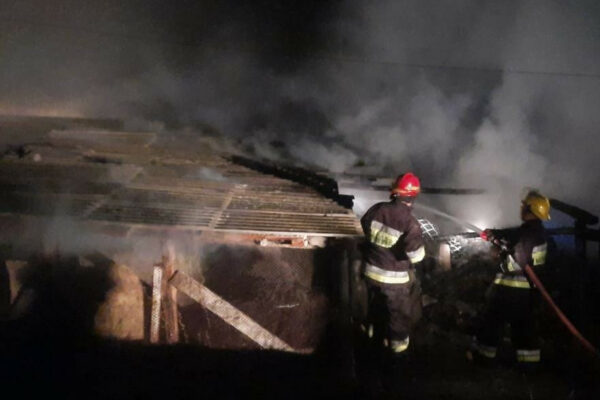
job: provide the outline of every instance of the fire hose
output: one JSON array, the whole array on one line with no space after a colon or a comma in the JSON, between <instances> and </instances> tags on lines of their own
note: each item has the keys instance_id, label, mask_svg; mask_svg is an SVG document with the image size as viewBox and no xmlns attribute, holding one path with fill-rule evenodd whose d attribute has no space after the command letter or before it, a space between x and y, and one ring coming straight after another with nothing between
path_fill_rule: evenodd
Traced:
<instances>
[{"instance_id":1,"label":"fire hose","mask_svg":"<svg viewBox=\"0 0 600 400\"><path fill-rule=\"evenodd\" d=\"M555 303L533 270L529 265L525 265L525 272L529 279L533 282L540 292L546 302L569 331L584 347L595 355L600 356L597 349L582 335Z\"/></svg>"},{"instance_id":2,"label":"fire hose","mask_svg":"<svg viewBox=\"0 0 600 400\"><path fill-rule=\"evenodd\" d=\"M585 338L556 304L542 283L533 270L530 265L526 265L524 270L527 276L534 284L537 287L543 298L563 324L568 330L585 348L599 358L600 354L596 348ZM489 241L503 251L507 252L508 249L505 243L497 239L488 237L487 232L483 231L479 236L483 239Z\"/></svg>"}]
</instances>

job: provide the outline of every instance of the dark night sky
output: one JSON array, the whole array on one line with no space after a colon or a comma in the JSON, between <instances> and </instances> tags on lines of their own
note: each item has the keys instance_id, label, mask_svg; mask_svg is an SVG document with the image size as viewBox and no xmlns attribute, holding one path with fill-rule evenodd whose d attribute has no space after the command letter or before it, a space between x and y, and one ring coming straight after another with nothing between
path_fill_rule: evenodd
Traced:
<instances>
[{"instance_id":1,"label":"dark night sky","mask_svg":"<svg viewBox=\"0 0 600 400\"><path fill-rule=\"evenodd\" d=\"M346 170L361 159L386 176L411 167L434 185L454 184L502 188L497 200L501 206L514 203L514 193L523 185L535 186L600 213L596 198L600 152L594 143L600 124L600 2L595 1L521 0L494 1L456 0L422 1L313 1L291 2L259 1L32 1L1 1L0 6L0 112L121 117L132 128L157 129L166 134L189 127L208 126L236 139L262 157L291 159L336 171Z\"/></svg>"}]
</instances>

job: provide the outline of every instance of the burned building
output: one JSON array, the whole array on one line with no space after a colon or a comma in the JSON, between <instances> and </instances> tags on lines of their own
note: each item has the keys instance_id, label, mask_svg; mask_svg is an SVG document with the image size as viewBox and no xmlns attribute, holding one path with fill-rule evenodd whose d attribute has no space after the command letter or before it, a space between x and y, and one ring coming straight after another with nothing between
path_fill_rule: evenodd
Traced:
<instances>
[{"instance_id":1,"label":"burned building","mask_svg":"<svg viewBox=\"0 0 600 400\"><path fill-rule=\"evenodd\" d=\"M173 395L173 386L184 387L183 394L265 397L308 396L317 393L375 396L377 392L363 376L357 374L355 352L361 350L352 325L365 311L357 241L363 235L357 217L348 207L350 198L339 193L336 182L318 173L255 160L240 152L236 142L215 136L128 131L118 121L3 117L0 127L5 150L0 161L0 248L2 260L0 271L1 353L14 362L3 364L3 376L63 384L81 378L78 388L60 386L59 393L89 394L89 384L102 398L117 392L154 397ZM414 342L418 354L410 372L399 377L393 386L409 397L420 398L447 393L477 394L491 380L497 384L497 397L531 393L530 384L514 371L501 371L498 378L465 363L463 354L495 266L475 232L441 231L425 207L416 209L427 243L428 257L422 270L424 317ZM545 347L560 350L551 355L556 371L564 371L562 356L568 352L556 322L547 318L544 323L553 330ZM566 395L567 386L547 373L535 381L544 395ZM554 230L555 235L576 233L579 252L584 241L597 239L597 231L580 226L572 230ZM594 372L571 356L569 365ZM70 365L59 373L45 368ZM583 273L574 282L583 286ZM374 187L386 198L384 187Z\"/></svg>"},{"instance_id":2,"label":"burned building","mask_svg":"<svg viewBox=\"0 0 600 400\"><path fill-rule=\"evenodd\" d=\"M28 313L28 297L40 295L31 280L40 274L24 272L53 265L49 280L74 311L73 316L92 321L86 325L94 335L116 339L162 343L195 343L209 348L238 349L277 348L292 352L311 353L318 346L332 314L336 268L348 260L345 239L360 236L362 231L352 211L338 203L342 200L326 177L291 169L282 169L250 160L233 150L235 145L211 136L164 136L149 132L128 132L118 128L118 122L4 117L1 127L5 139L24 148L21 152L6 151L0 163L3 268L5 272L3 313L10 320ZM155 266L165 266L162 306L153 303L153 282L156 287ZM190 285L209 291L210 299L199 300ZM86 302L95 303L86 312L82 311Z\"/></svg>"}]
</instances>

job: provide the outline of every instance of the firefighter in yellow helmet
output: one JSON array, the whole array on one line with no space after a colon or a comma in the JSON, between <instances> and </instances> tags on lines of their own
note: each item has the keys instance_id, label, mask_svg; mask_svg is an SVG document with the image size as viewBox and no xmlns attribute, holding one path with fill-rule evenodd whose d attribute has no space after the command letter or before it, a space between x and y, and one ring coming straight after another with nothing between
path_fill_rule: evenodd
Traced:
<instances>
[{"instance_id":1,"label":"firefighter in yellow helmet","mask_svg":"<svg viewBox=\"0 0 600 400\"><path fill-rule=\"evenodd\" d=\"M506 323L510 324L511 337L513 346L516 350L516 360L522 365L534 365L541 360L533 315L533 310L538 294L534 286L527 278L524 272L526 264L539 271L546 263L547 243L547 235L542 222L550 219L550 200L536 191L529 191L521 201L521 218L523 222L519 227L500 230L485 230L481 235L484 240L490 241L500 249L501 260L500 269L493 282L483 318L483 322L475 338L474 344L475 356L481 359L495 360L502 332Z\"/></svg>"},{"instance_id":2,"label":"firefighter in yellow helmet","mask_svg":"<svg viewBox=\"0 0 600 400\"><path fill-rule=\"evenodd\" d=\"M529 191L525 197L522 202L524 208L528 211L535 215L538 219L543 220L550 220L550 202L548 198L542 195L536 191Z\"/></svg>"}]
</instances>

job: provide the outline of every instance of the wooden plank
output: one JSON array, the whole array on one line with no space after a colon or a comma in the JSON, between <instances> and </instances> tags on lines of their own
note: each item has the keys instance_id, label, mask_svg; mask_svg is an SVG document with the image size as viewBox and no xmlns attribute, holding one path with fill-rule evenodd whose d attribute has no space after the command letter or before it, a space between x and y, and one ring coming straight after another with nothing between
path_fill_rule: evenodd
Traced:
<instances>
[{"instance_id":1,"label":"wooden plank","mask_svg":"<svg viewBox=\"0 0 600 400\"><path fill-rule=\"evenodd\" d=\"M284 225L270 225L266 226L255 225L251 226L247 225L227 224L218 226L216 230L227 230L250 231L252 230L266 232L284 232L288 234L295 234L298 232L310 232L309 235L320 234L332 236L337 236L341 234L348 234L346 235L358 234L358 232L350 227L343 228L339 226L333 234L331 227L325 228L306 226L300 226L288 227Z\"/></svg>"},{"instance_id":2,"label":"wooden plank","mask_svg":"<svg viewBox=\"0 0 600 400\"><path fill-rule=\"evenodd\" d=\"M166 342L169 344L176 344L179 340L179 324L177 304L177 289L171 285L166 284L174 272L175 255L173 243L167 243L164 250L163 259L164 277L165 275L164 284L161 288L163 293L165 324L165 332Z\"/></svg>"},{"instance_id":3,"label":"wooden plank","mask_svg":"<svg viewBox=\"0 0 600 400\"><path fill-rule=\"evenodd\" d=\"M321 213L309 212L287 211L259 210L228 209L225 214L228 216L233 217L245 218L250 215L258 217L271 217L280 218L284 216L297 217L303 217L317 219L326 217L329 218L339 218L351 220L358 220L353 213L343 211L346 209L340 209L341 212L325 212Z\"/></svg>"},{"instance_id":4,"label":"wooden plank","mask_svg":"<svg viewBox=\"0 0 600 400\"><path fill-rule=\"evenodd\" d=\"M247 231L274 232L286 232L286 234L295 234L301 232L310 232L307 234L320 234L334 236L341 233L352 234L357 234L361 233L352 227L346 226L335 226L321 227L305 225L298 225L290 226L286 224L259 224L247 225L230 223L232 224L226 224L218 225L215 230L230 230Z\"/></svg>"},{"instance_id":5,"label":"wooden plank","mask_svg":"<svg viewBox=\"0 0 600 400\"><path fill-rule=\"evenodd\" d=\"M9 305L14 303L22 287L22 283L19 277L19 275L25 267L29 264L25 261L17 260L6 260L5 263L7 275L7 287L9 294Z\"/></svg>"},{"instance_id":6,"label":"wooden plank","mask_svg":"<svg viewBox=\"0 0 600 400\"><path fill-rule=\"evenodd\" d=\"M246 223L265 222L278 223L301 224L308 225L329 226L332 224L342 224L354 226L355 217L347 216L315 215L303 214L288 215L284 214L265 214L259 215L252 213L248 213L244 215L238 215L226 213L222 223L239 221Z\"/></svg>"},{"instance_id":7,"label":"wooden plank","mask_svg":"<svg viewBox=\"0 0 600 400\"><path fill-rule=\"evenodd\" d=\"M97 230L109 234L113 230L120 232L126 232L134 229L143 231L145 230L158 232L189 231L200 233L206 231L217 233L228 233L244 235L268 235L292 237L306 237L310 238L333 237L339 238L344 237L363 237L362 230L354 230L351 233L347 228L342 232L333 230L331 226L328 231L321 232L298 230L290 230L286 231L271 229L256 229L256 227L251 227L247 229L227 228L210 229L205 225L195 225L171 224L144 222L132 222L102 219L85 219L77 222L86 226L86 229ZM13 212L0 212L0 219L13 220L29 220L33 223L45 223L49 217L36 215ZM125 236L121 233L117 236Z\"/></svg>"},{"instance_id":8,"label":"wooden plank","mask_svg":"<svg viewBox=\"0 0 600 400\"><path fill-rule=\"evenodd\" d=\"M292 347L276 336L261 326L247 315L204 286L199 283L181 271L176 271L174 275L168 282L210 311L263 348L292 352L296 351Z\"/></svg>"},{"instance_id":9,"label":"wooden plank","mask_svg":"<svg viewBox=\"0 0 600 400\"><path fill-rule=\"evenodd\" d=\"M305 232L329 234L335 236L336 233L360 233L354 227L341 225L318 226L306 224L278 224L263 222L265 223L255 223L251 224L237 223L225 223L217 225L216 230L222 230L231 229L243 231L249 231L253 230L267 232L272 232L270 231L291 233L300 232Z\"/></svg>"},{"instance_id":10,"label":"wooden plank","mask_svg":"<svg viewBox=\"0 0 600 400\"><path fill-rule=\"evenodd\" d=\"M162 294L163 276L163 269L162 265L155 265L153 271L152 301L151 315L150 338L151 343L155 344L159 343L161 313Z\"/></svg>"},{"instance_id":11,"label":"wooden plank","mask_svg":"<svg viewBox=\"0 0 600 400\"><path fill-rule=\"evenodd\" d=\"M216 243L221 244L226 243L230 244L253 245L257 245L265 247L277 247L301 249L310 249L318 247L325 247L326 238L314 238L291 236L283 236L260 234L246 234L224 233L220 231L206 231L202 233L202 241L206 243Z\"/></svg>"},{"instance_id":12,"label":"wooden plank","mask_svg":"<svg viewBox=\"0 0 600 400\"><path fill-rule=\"evenodd\" d=\"M263 219L246 220L244 219L228 219L219 223L216 227L217 228L228 226L233 226L253 228L256 229L260 227L269 229L282 228L286 231L292 230L293 231L304 230L313 231L311 230L329 232L333 230L346 229L350 229L355 230L355 225L350 222L338 221L333 220L318 222L291 220L275 220L271 221Z\"/></svg>"},{"instance_id":13,"label":"wooden plank","mask_svg":"<svg viewBox=\"0 0 600 400\"><path fill-rule=\"evenodd\" d=\"M362 231L356 231L352 233L334 232L285 231L250 229L231 229L227 228L211 229L205 226L181 225L171 225L132 223L113 221L94 221L99 224L114 225L124 225L131 228L153 230L159 231L164 230L172 231L175 230L197 231L199 233L205 231L217 233L230 233L244 235L264 234L278 236L301 237L363 237Z\"/></svg>"},{"instance_id":14,"label":"wooden plank","mask_svg":"<svg viewBox=\"0 0 600 400\"><path fill-rule=\"evenodd\" d=\"M326 221L318 222L291 220L275 220L271 221L263 219L252 219L248 220L242 219L225 219L217 224L215 228L219 228L227 226L235 226L253 228L255 229L260 227L270 229L280 228L280 229L296 231L297 230L307 230L324 231L328 232L334 229L354 229L354 225L349 222L345 223L342 221Z\"/></svg>"}]
</instances>

